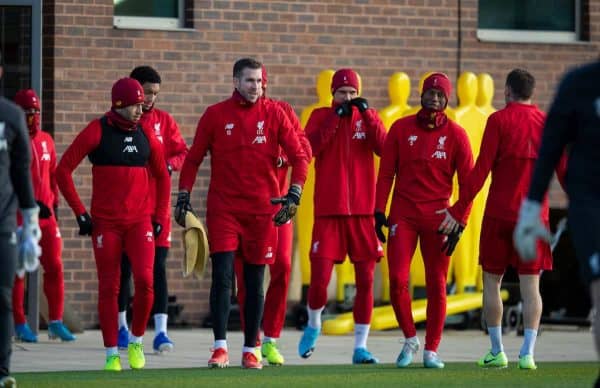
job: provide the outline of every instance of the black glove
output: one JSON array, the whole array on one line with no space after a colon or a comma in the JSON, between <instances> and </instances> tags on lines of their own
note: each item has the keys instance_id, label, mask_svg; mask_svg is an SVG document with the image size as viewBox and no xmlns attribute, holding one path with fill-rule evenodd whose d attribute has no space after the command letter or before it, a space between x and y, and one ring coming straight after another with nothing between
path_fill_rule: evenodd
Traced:
<instances>
[{"instance_id":1,"label":"black glove","mask_svg":"<svg viewBox=\"0 0 600 388\"><path fill-rule=\"evenodd\" d=\"M86 212L76 217L78 218L76 218L79 228L79 235L82 236L86 236L84 235L91 236L92 234L92 230L93 226L91 216Z\"/></svg>"},{"instance_id":2,"label":"black glove","mask_svg":"<svg viewBox=\"0 0 600 388\"><path fill-rule=\"evenodd\" d=\"M59 220L58 215L58 207L57 205L53 207L54 215L55 219L58 223Z\"/></svg>"},{"instance_id":3,"label":"black glove","mask_svg":"<svg viewBox=\"0 0 600 388\"><path fill-rule=\"evenodd\" d=\"M367 110L369 107L367 99L361 97L357 97L353 99L352 98L351 103L352 105L356 106L361 113Z\"/></svg>"},{"instance_id":4,"label":"black glove","mask_svg":"<svg viewBox=\"0 0 600 388\"><path fill-rule=\"evenodd\" d=\"M52 214L50 209L43 203L40 201L36 201L37 204L39 208L39 218L42 219L46 219L50 218Z\"/></svg>"},{"instance_id":5,"label":"black glove","mask_svg":"<svg viewBox=\"0 0 600 388\"><path fill-rule=\"evenodd\" d=\"M300 202L301 192L301 188L296 185L291 185L289 191L285 196L277 198L273 198L270 200L273 205L282 204L282 208L277 212L273 218L276 226L281 226L288 222L296 214L297 208Z\"/></svg>"},{"instance_id":6,"label":"black glove","mask_svg":"<svg viewBox=\"0 0 600 388\"><path fill-rule=\"evenodd\" d=\"M382 229L383 226L388 227L388 221L384 213L379 211L375 211L374 215L375 221L375 230L377 237L382 243L386 243L386 238L384 233Z\"/></svg>"},{"instance_id":7,"label":"black glove","mask_svg":"<svg viewBox=\"0 0 600 388\"><path fill-rule=\"evenodd\" d=\"M455 250L456 246L459 241L461 236L464 229L465 228L461 225L460 225L457 230L451 233L447 236L447 238L442 245L441 249L446 255L447 256L451 256Z\"/></svg>"},{"instance_id":8,"label":"black glove","mask_svg":"<svg viewBox=\"0 0 600 388\"><path fill-rule=\"evenodd\" d=\"M168 163L167 164L167 169L169 176L171 176L173 171L173 167Z\"/></svg>"},{"instance_id":9,"label":"black glove","mask_svg":"<svg viewBox=\"0 0 600 388\"><path fill-rule=\"evenodd\" d=\"M177 198L177 202L175 208L175 214L174 216L176 221L180 226L185 227L185 217L187 212L189 211L193 213L193 210L190 203L190 193L184 191L180 191Z\"/></svg>"},{"instance_id":10,"label":"black glove","mask_svg":"<svg viewBox=\"0 0 600 388\"><path fill-rule=\"evenodd\" d=\"M352 114L352 106L350 102L351 101L347 101L335 107L335 113L339 116L341 117L346 116L351 116Z\"/></svg>"},{"instance_id":11,"label":"black glove","mask_svg":"<svg viewBox=\"0 0 600 388\"><path fill-rule=\"evenodd\" d=\"M159 236L163 228L161 224L156 222L152 222L153 227L153 231L154 235L155 238Z\"/></svg>"}]
</instances>

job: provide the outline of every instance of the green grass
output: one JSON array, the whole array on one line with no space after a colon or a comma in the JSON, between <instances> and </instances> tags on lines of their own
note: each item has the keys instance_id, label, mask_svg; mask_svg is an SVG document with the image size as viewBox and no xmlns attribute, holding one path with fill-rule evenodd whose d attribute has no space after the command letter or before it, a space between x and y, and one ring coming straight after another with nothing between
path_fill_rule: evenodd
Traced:
<instances>
[{"instance_id":1,"label":"green grass","mask_svg":"<svg viewBox=\"0 0 600 388\"><path fill-rule=\"evenodd\" d=\"M598 372L598 364L593 362L538 363L538 371L526 371L518 370L515 363L510 363L508 368L499 370L481 369L473 363L448 363L444 370L426 370L418 364L406 369L398 369L392 364L355 366L351 365L289 366L279 367L265 367L262 371L246 370L236 367L219 370L210 370L206 368L182 369L151 369L140 371L125 370L119 373L92 371L34 373L15 373L19 387L71 387L76 388L112 387L119 388L134 387L138 388L155 387L294 387L300 386L321 388L354 386L368 388L391 387L433 387L437 388L460 387L592 387Z\"/></svg>"}]
</instances>

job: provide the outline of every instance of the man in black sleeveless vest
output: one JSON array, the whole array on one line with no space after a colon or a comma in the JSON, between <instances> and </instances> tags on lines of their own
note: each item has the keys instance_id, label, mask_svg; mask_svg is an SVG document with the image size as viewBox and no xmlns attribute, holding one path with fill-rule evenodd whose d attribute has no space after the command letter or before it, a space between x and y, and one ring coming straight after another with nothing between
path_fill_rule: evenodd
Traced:
<instances>
[{"instance_id":1,"label":"man in black sleeveless vest","mask_svg":"<svg viewBox=\"0 0 600 388\"><path fill-rule=\"evenodd\" d=\"M99 286L98 312L106 353L105 371L120 371L121 367L117 344L117 318L121 255L124 250L130 260L135 282L134 313L128 351L129 363L132 369L142 369L145 364L142 339L153 302L153 284L154 238L158 235L169 216L168 200L170 193L165 182L169 177L160 144L153 132L139 125L144 97L142 86L133 78L124 78L117 81L112 87L112 109L100 118L93 120L75 139L65 152L57 168L56 175L60 190L77 217L80 235L92 236ZM91 217L77 194L71 174L86 155L92 164L92 184ZM158 188L155 207L149 199L149 173L157 179Z\"/></svg>"}]
</instances>

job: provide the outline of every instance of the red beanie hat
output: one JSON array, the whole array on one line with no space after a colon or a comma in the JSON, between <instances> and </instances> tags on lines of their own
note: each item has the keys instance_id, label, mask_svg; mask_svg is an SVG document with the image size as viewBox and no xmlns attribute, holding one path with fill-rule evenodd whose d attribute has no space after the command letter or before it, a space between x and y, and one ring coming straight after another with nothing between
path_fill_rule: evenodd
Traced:
<instances>
[{"instance_id":1,"label":"red beanie hat","mask_svg":"<svg viewBox=\"0 0 600 388\"><path fill-rule=\"evenodd\" d=\"M451 83L447 75L441 72L437 72L431 74L424 80L421 94L430 89L437 89L443 92L447 100L449 100L452 89Z\"/></svg>"},{"instance_id":2,"label":"red beanie hat","mask_svg":"<svg viewBox=\"0 0 600 388\"><path fill-rule=\"evenodd\" d=\"M331 92L335 94L335 91L341 87L346 86L350 86L354 88L359 92L359 82L358 75L352 69L346 68L337 70L333 76L331 86Z\"/></svg>"},{"instance_id":3,"label":"red beanie hat","mask_svg":"<svg viewBox=\"0 0 600 388\"><path fill-rule=\"evenodd\" d=\"M140 83L136 80L132 78L122 78L115 82L112 88L112 108L115 109L124 108L132 105L139 104L144 102L144 92Z\"/></svg>"},{"instance_id":4,"label":"red beanie hat","mask_svg":"<svg viewBox=\"0 0 600 388\"><path fill-rule=\"evenodd\" d=\"M33 89L24 89L17 92L14 99L15 103L25 110L34 109L41 110L39 98L36 93Z\"/></svg>"}]
</instances>

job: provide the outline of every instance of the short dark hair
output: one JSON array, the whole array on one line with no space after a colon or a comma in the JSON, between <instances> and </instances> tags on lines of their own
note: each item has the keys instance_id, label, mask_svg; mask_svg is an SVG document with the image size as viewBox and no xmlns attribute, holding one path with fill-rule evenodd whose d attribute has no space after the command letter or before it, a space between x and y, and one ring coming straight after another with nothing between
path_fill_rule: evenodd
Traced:
<instances>
[{"instance_id":1,"label":"short dark hair","mask_svg":"<svg viewBox=\"0 0 600 388\"><path fill-rule=\"evenodd\" d=\"M262 69L262 63L252 58L243 58L236 61L233 67L233 77L240 78L244 69L248 68L256 70L257 69Z\"/></svg>"},{"instance_id":2,"label":"short dark hair","mask_svg":"<svg viewBox=\"0 0 600 388\"><path fill-rule=\"evenodd\" d=\"M506 81L506 85L510 87L511 91L515 98L522 100L527 100L531 98L533 94L535 87L535 79L533 75L526 70L517 68L511 71L507 76Z\"/></svg>"},{"instance_id":3,"label":"short dark hair","mask_svg":"<svg viewBox=\"0 0 600 388\"><path fill-rule=\"evenodd\" d=\"M161 84L161 78L158 72L153 68L149 66L139 66L134 68L130 74L131 78L135 79L142 85L145 83L152 83Z\"/></svg>"}]
</instances>

